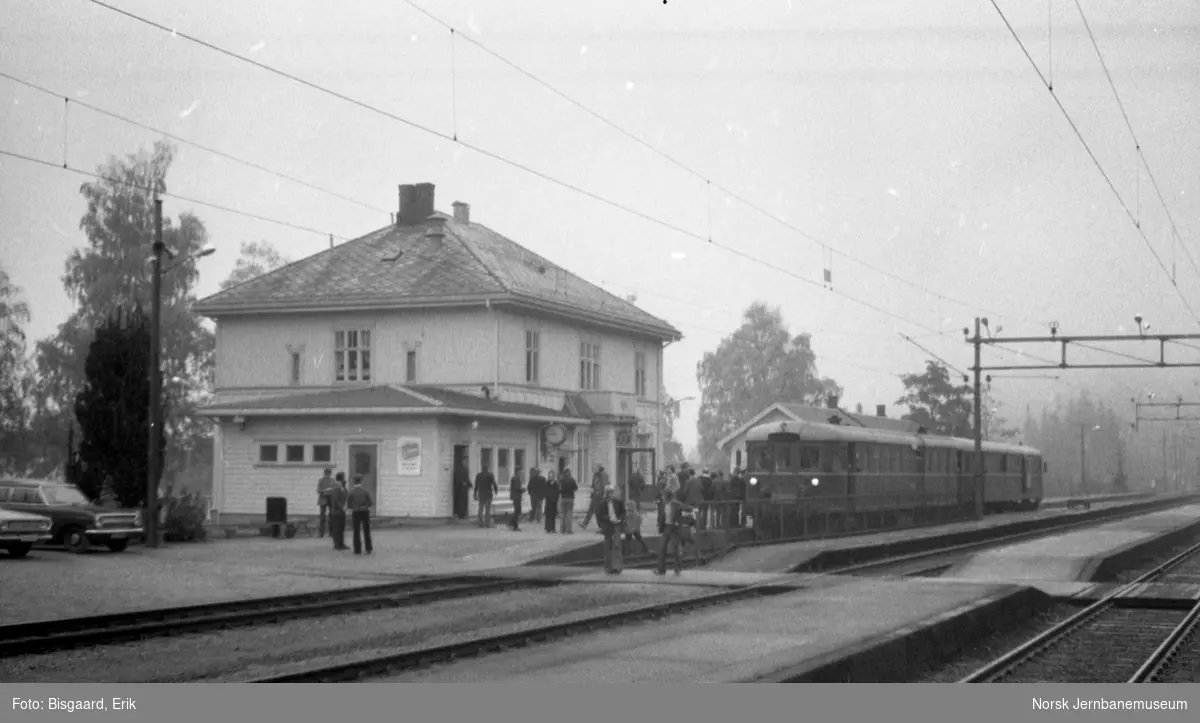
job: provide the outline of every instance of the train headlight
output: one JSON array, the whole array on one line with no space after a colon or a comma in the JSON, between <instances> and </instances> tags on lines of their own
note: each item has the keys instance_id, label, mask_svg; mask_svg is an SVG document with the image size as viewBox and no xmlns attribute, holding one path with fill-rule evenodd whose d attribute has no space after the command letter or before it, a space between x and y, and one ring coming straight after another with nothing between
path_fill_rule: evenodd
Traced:
<instances>
[{"instance_id":1,"label":"train headlight","mask_svg":"<svg viewBox=\"0 0 1200 723\"><path fill-rule=\"evenodd\" d=\"M756 477L751 477L748 483L752 486L756 486L758 483L758 481Z\"/></svg>"},{"instance_id":2,"label":"train headlight","mask_svg":"<svg viewBox=\"0 0 1200 723\"><path fill-rule=\"evenodd\" d=\"M819 485L819 479L814 477L811 481L811 485L815 487Z\"/></svg>"}]
</instances>

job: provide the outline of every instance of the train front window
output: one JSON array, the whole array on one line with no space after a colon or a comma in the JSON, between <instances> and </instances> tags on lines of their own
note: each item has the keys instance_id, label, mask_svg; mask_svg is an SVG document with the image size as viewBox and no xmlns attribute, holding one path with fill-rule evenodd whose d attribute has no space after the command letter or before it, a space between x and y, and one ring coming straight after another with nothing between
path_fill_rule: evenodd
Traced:
<instances>
[{"instance_id":1,"label":"train front window","mask_svg":"<svg viewBox=\"0 0 1200 723\"><path fill-rule=\"evenodd\" d=\"M771 447L765 444L760 446L756 446L749 451L749 455L751 464L751 472L764 473L774 472L774 464Z\"/></svg>"},{"instance_id":2,"label":"train front window","mask_svg":"<svg viewBox=\"0 0 1200 723\"><path fill-rule=\"evenodd\" d=\"M804 471L817 471L820 467L820 456L818 447L810 446L803 446L800 450L800 469Z\"/></svg>"},{"instance_id":3,"label":"train front window","mask_svg":"<svg viewBox=\"0 0 1200 723\"><path fill-rule=\"evenodd\" d=\"M780 472L785 472L793 470L792 463L792 447L790 444L776 443L774 453L776 465L776 470Z\"/></svg>"},{"instance_id":4,"label":"train front window","mask_svg":"<svg viewBox=\"0 0 1200 723\"><path fill-rule=\"evenodd\" d=\"M846 472L847 468L847 450L845 447L832 446L825 448L824 463L823 468L825 473L834 473L841 474Z\"/></svg>"}]
</instances>

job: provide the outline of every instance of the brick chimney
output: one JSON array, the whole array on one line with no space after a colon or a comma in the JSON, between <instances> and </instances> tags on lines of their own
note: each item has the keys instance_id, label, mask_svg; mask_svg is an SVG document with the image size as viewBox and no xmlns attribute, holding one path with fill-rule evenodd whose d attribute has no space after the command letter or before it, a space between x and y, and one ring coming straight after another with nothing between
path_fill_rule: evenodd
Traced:
<instances>
[{"instance_id":1,"label":"brick chimney","mask_svg":"<svg viewBox=\"0 0 1200 723\"><path fill-rule=\"evenodd\" d=\"M838 409L839 398L835 395L829 395L827 398L827 407L831 409Z\"/></svg>"},{"instance_id":2,"label":"brick chimney","mask_svg":"<svg viewBox=\"0 0 1200 723\"><path fill-rule=\"evenodd\" d=\"M469 225L470 221L470 205L464 202L457 201L452 204L453 208L453 217L455 221L464 225Z\"/></svg>"},{"instance_id":3,"label":"brick chimney","mask_svg":"<svg viewBox=\"0 0 1200 723\"><path fill-rule=\"evenodd\" d=\"M400 185L399 202L399 212L397 216L397 225L404 226L418 225L423 223L428 217L434 213L434 184L428 183Z\"/></svg>"},{"instance_id":4,"label":"brick chimney","mask_svg":"<svg viewBox=\"0 0 1200 723\"><path fill-rule=\"evenodd\" d=\"M886 418L886 405L877 405L876 412L876 417Z\"/></svg>"}]
</instances>

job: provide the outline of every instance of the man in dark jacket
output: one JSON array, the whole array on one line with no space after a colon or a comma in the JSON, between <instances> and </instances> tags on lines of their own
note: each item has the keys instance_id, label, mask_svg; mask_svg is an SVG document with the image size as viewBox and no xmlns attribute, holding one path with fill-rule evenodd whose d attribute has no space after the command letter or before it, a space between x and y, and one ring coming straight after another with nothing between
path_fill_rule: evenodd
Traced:
<instances>
[{"instance_id":1,"label":"man in dark jacket","mask_svg":"<svg viewBox=\"0 0 1200 723\"><path fill-rule=\"evenodd\" d=\"M522 498L524 489L521 477L522 469L518 466L510 482L510 498L513 504L513 511L510 516L509 527L515 531L519 531L519 522L522 512Z\"/></svg>"},{"instance_id":2,"label":"man in dark jacket","mask_svg":"<svg viewBox=\"0 0 1200 723\"><path fill-rule=\"evenodd\" d=\"M343 550L350 549L345 545L346 507L349 492L345 489L345 482L343 473L339 472L336 480L327 493L327 497L329 520L329 531L334 543L334 550Z\"/></svg>"},{"instance_id":3,"label":"man in dark jacket","mask_svg":"<svg viewBox=\"0 0 1200 723\"><path fill-rule=\"evenodd\" d=\"M610 486L609 478L607 473L602 465L596 464L594 468L594 473L591 484L591 491L588 509L580 529L586 530L593 517L598 511L600 505L604 498L605 489Z\"/></svg>"},{"instance_id":4,"label":"man in dark jacket","mask_svg":"<svg viewBox=\"0 0 1200 723\"><path fill-rule=\"evenodd\" d=\"M364 541L366 554L371 554L373 549L370 528L370 508L374 506L374 501L369 491L362 487L362 474L356 474L354 480L354 487L349 492L347 504L352 513L354 554L361 554Z\"/></svg>"},{"instance_id":5,"label":"man in dark jacket","mask_svg":"<svg viewBox=\"0 0 1200 723\"><path fill-rule=\"evenodd\" d=\"M631 503L634 510L640 512L641 508L640 504L645 491L646 483L640 469L635 469L629 480L629 499L626 500L627 505Z\"/></svg>"},{"instance_id":6,"label":"man in dark jacket","mask_svg":"<svg viewBox=\"0 0 1200 723\"><path fill-rule=\"evenodd\" d=\"M530 504L529 519L531 523L536 523L542 521L542 505L546 492L546 479L542 476L541 471L537 468L531 469L531 475L528 487L528 491L530 499Z\"/></svg>"},{"instance_id":7,"label":"man in dark jacket","mask_svg":"<svg viewBox=\"0 0 1200 723\"><path fill-rule=\"evenodd\" d=\"M560 477L559 490L560 499L561 533L566 534L573 534L575 503L576 495L579 488L578 482L574 478L569 469L564 469Z\"/></svg>"},{"instance_id":8,"label":"man in dark jacket","mask_svg":"<svg viewBox=\"0 0 1200 723\"><path fill-rule=\"evenodd\" d=\"M477 514L479 527L493 527L492 515L494 495L498 492L498 485L495 477L485 464L481 471L475 477L475 499L479 505Z\"/></svg>"},{"instance_id":9,"label":"man in dark jacket","mask_svg":"<svg viewBox=\"0 0 1200 723\"><path fill-rule=\"evenodd\" d=\"M746 484L743 471L739 468L735 468L733 476L730 482L730 494L731 500L729 518L729 525L732 527L744 527L743 506L746 496Z\"/></svg>"},{"instance_id":10,"label":"man in dark jacket","mask_svg":"<svg viewBox=\"0 0 1200 723\"><path fill-rule=\"evenodd\" d=\"M546 532L552 534L556 532L556 522L560 502L559 495L560 487L555 475L554 471L550 471L549 476L546 480L542 488L544 492L544 503L545 509L544 522Z\"/></svg>"},{"instance_id":11,"label":"man in dark jacket","mask_svg":"<svg viewBox=\"0 0 1200 723\"><path fill-rule=\"evenodd\" d=\"M319 511L318 534L319 538L324 536L326 529L326 521L329 508L328 494L336 485L331 468L325 468L323 477L320 478L317 485L317 491Z\"/></svg>"}]
</instances>

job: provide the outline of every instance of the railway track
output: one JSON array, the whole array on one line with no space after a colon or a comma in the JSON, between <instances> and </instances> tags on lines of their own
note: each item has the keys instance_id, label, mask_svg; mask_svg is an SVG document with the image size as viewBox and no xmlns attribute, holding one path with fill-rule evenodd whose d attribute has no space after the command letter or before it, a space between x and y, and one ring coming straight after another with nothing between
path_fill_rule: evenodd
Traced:
<instances>
[{"instance_id":1,"label":"railway track","mask_svg":"<svg viewBox=\"0 0 1200 723\"><path fill-rule=\"evenodd\" d=\"M628 610L596 615L535 629L482 637L434 647L419 647L365 660L319 667L299 672L259 678L243 682L258 683L307 683L348 682L384 677L464 658L484 656L491 653L520 648L597 630L740 601L794 591L794 588L777 586L764 583L669 602L643 606Z\"/></svg>"},{"instance_id":2,"label":"railway track","mask_svg":"<svg viewBox=\"0 0 1200 723\"><path fill-rule=\"evenodd\" d=\"M1192 683L1200 656L1196 638L1200 617L1200 606L1193 606L1190 611L1121 607L1119 598L1145 583L1174 583L1200 580L1200 544L1196 544L1034 638L1003 655L959 682L1105 682L1109 683L1171 681L1183 674Z\"/></svg>"},{"instance_id":3,"label":"railway track","mask_svg":"<svg viewBox=\"0 0 1200 723\"><path fill-rule=\"evenodd\" d=\"M109 644L159 637L273 623L296 619L418 605L530 587L546 587L560 584L555 580L496 579L484 576L438 576L381 585L181 607L156 609L0 626L0 658L49 652L80 647Z\"/></svg>"},{"instance_id":4,"label":"railway track","mask_svg":"<svg viewBox=\"0 0 1200 723\"><path fill-rule=\"evenodd\" d=\"M877 574L898 575L908 577L927 576L943 572L968 553L1061 534L1067 531L1089 528L1127 518L1148 514L1145 510L1131 512L1119 510L1110 515L1054 527L1009 535L947 547L938 548L825 570L827 574L846 575Z\"/></svg>"}]
</instances>

